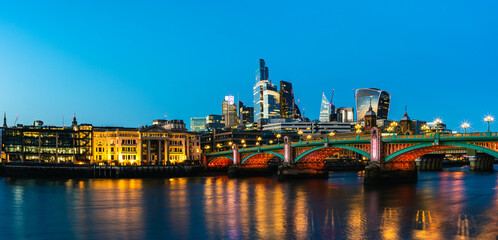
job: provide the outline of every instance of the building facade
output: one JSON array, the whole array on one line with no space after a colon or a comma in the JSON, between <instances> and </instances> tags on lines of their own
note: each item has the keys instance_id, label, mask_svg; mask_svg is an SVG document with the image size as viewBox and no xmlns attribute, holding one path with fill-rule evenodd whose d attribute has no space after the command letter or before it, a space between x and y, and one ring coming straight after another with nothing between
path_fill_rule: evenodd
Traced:
<instances>
[{"instance_id":1,"label":"building facade","mask_svg":"<svg viewBox=\"0 0 498 240\"><path fill-rule=\"evenodd\" d=\"M280 110L281 118L289 118L296 119L300 117L300 112L298 107L295 101L292 85L290 82L282 81L280 81L280 92L279 90L280 96Z\"/></svg>"},{"instance_id":2,"label":"building facade","mask_svg":"<svg viewBox=\"0 0 498 240\"><path fill-rule=\"evenodd\" d=\"M206 125L207 129L205 130L209 131L213 129L215 129L224 128L225 126L224 122L224 118L222 115L218 115L212 114L206 117Z\"/></svg>"},{"instance_id":3,"label":"building facade","mask_svg":"<svg viewBox=\"0 0 498 240\"><path fill-rule=\"evenodd\" d=\"M230 95L226 96L224 101L222 101L222 114L224 118L225 126L226 127L228 127L237 126L238 122L237 115L237 106L234 102L234 96Z\"/></svg>"},{"instance_id":4,"label":"building facade","mask_svg":"<svg viewBox=\"0 0 498 240\"><path fill-rule=\"evenodd\" d=\"M356 89L356 97L357 121L363 121L366 113L371 105L374 112L376 113L377 119L388 119L390 101L391 95L386 91L381 90L374 88L365 88L361 89Z\"/></svg>"},{"instance_id":5,"label":"building facade","mask_svg":"<svg viewBox=\"0 0 498 240\"><path fill-rule=\"evenodd\" d=\"M71 127L45 126L39 121L31 126L25 126L19 125L15 127L10 127L4 128L3 135L3 150L5 154L5 161L10 162L56 163L65 163L88 164L92 162L92 125L86 124L77 125L77 123Z\"/></svg>"},{"instance_id":6,"label":"building facade","mask_svg":"<svg viewBox=\"0 0 498 240\"><path fill-rule=\"evenodd\" d=\"M342 122L354 122L354 113L355 115L354 108L352 107L340 107L342 108L337 108L336 111L337 121Z\"/></svg>"},{"instance_id":7,"label":"building facade","mask_svg":"<svg viewBox=\"0 0 498 240\"><path fill-rule=\"evenodd\" d=\"M261 118L273 118L280 117L280 95L277 89L277 85L272 84L268 78L268 67L266 67L264 60L260 58L260 67L258 73L256 77L256 83L253 89L254 116L254 122Z\"/></svg>"},{"instance_id":8,"label":"building facade","mask_svg":"<svg viewBox=\"0 0 498 240\"><path fill-rule=\"evenodd\" d=\"M105 127L104 127L96 127L93 131L93 162L99 165L141 165L142 156L140 153L141 142L140 131L138 128Z\"/></svg>"},{"instance_id":9,"label":"building facade","mask_svg":"<svg viewBox=\"0 0 498 240\"><path fill-rule=\"evenodd\" d=\"M331 105L328 99L326 97L324 92L322 95L322 96L319 119L320 122L328 122L330 121L331 109Z\"/></svg>"},{"instance_id":10,"label":"building facade","mask_svg":"<svg viewBox=\"0 0 498 240\"><path fill-rule=\"evenodd\" d=\"M239 119L239 124L244 125L250 124L254 123L254 108L252 107L248 107L243 105L245 104L241 101L240 100L238 105L239 113L238 112Z\"/></svg>"},{"instance_id":11,"label":"building facade","mask_svg":"<svg viewBox=\"0 0 498 240\"><path fill-rule=\"evenodd\" d=\"M327 134L331 132L338 133L346 133L351 132L352 127L350 123L336 122L323 122L315 121L311 122L307 121L292 121L281 119L276 119L272 121L271 120L262 126L262 131L268 131L284 133L284 132L291 133L296 133L300 132L304 135L313 134Z\"/></svg>"},{"instance_id":12,"label":"building facade","mask_svg":"<svg viewBox=\"0 0 498 240\"><path fill-rule=\"evenodd\" d=\"M190 120L190 130L195 132L199 132L206 131L206 117L191 117Z\"/></svg>"}]
</instances>

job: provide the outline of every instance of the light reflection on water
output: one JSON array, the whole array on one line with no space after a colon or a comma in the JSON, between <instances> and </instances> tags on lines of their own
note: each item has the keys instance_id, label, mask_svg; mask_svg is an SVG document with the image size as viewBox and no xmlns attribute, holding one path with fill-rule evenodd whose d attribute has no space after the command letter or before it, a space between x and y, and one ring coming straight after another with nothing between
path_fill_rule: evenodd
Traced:
<instances>
[{"instance_id":1,"label":"light reflection on water","mask_svg":"<svg viewBox=\"0 0 498 240\"><path fill-rule=\"evenodd\" d=\"M473 173L459 170L448 172L419 173L419 182L415 185L404 185L385 187L364 187L362 183L362 173L332 173L328 180L315 180L280 182L273 178L230 179L221 177L161 179L77 180L59 180L0 179L0 223L0 239L165 239L375 239L495 239L498 234L498 173Z\"/></svg>"}]
</instances>

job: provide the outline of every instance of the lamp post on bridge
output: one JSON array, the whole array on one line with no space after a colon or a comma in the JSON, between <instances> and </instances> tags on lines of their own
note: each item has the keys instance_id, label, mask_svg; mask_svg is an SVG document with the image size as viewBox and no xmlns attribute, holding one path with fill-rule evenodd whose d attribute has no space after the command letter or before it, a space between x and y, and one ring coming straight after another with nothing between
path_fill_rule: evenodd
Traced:
<instances>
[{"instance_id":1,"label":"lamp post on bridge","mask_svg":"<svg viewBox=\"0 0 498 240\"><path fill-rule=\"evenodd\" d=\"M278 144L279 146L279 139L281 138L281 134L279 132L276 136Z\"/></svg>"},{"instance_id":2,"label":"lamp post on bridge","mask_svg":"<svg viewBox=\"0 0 498 240\"><path fill-rule=\"evenodd\" d=\"M298 131L299 139L300 144L301 142L301 137L303 133L303 131L299 130L301 131Z\"/></svg>"},{"instance_id":3,"label":"lamp post on bridge","mask_svg":"<svg viewBox=\"0 0 498 240\"><path fill-rule=\"evenodd\" d=\"M470 128L470 124L467 122L465 122L461 124L461 128L464 129L464 133L466 134L467 129Z\"/></svg>"},{"instance_id":4,"label":"lamp post on bridge","mask_svg":"<svg viewBox=\"0 0 498 240\"><path fill-rule=\"evenodd\" d=\"M437 118L436 120L435 118L436 128L436 133L439 133L440 129L439 130L439 126L443 123L441 119Z\"/></svg>"},{"instance_id":5,"label":"lamp post on bridge","mask_svg":"<svg viewBox=\"0 0 498 240\"><path fill-rule=\"evenodd\" d=\"M493 121L494 123L494 117L490 115L489 115L485 117L484 120L488 125L488 132L490 132L490 125Z\"/></svg>"}]
</instances>

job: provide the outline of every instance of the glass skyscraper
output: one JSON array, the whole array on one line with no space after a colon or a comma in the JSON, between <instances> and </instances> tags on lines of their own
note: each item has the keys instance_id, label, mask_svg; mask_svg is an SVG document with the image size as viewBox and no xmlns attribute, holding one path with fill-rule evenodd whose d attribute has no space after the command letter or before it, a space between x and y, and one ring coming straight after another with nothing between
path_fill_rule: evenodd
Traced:
<instances>
[{"instance_id":1,"label":"glass skyscraper","mask_svg":"<svg viewBox=\"0 0 498 240\"><path fill-rule=\"evenodd\" d=\"M331 113L331 105L328 99L326 98L325 93L323 93L321 103L319 119L320 122L329 122L329 118Z\"/></svg>"},{"instance_id":2,"label":"glass skyscraper","mask_svg":"<svg viewBox=\"0 0 498 240\"><path fill-rule=\"evenodd\" d=\"M386 91L374 88L365 88L361 89L356 89L356 97L357 121L362 121L371 104L373 110L376 114L378 119L387 119L388 117L389 107L391 95Z\"/></svg>"},{"instance_id":3,"label":"glass skyscraper","mask_svg":"<svg viewBox=\"0 0 498 240\"><path fill-rule=\"evenodd\" d=\"M243 105L245 104L241 101L239 101L238 104L239 114L238 112L239 120L239 124L244 125L254 123L254 108L252 107L248 107Z\"/></svg>"},{"instance_id":4,"label":"glass skyscraper","mask_svg":"<svg viewBox=\"0 0 498 240\"><path fill-rule=\"evenodd\" d=\"M280 81L280 110L281 118L299 118L300 116L300 112L295 102L292 85L290 82L282 81Z\"/></svg>"},{"instance_id":5,"label":"glass skyscraper","mask_svg":"<svg viewBox=\"0 0 498 240\"><path fill-rule=\"evenodd\" d=\"M269 74L268 67L265 66L265 61L262 59L260 59L260 67L257 73L256 78L256 83L253 88L254 104L254 120L256 121L261 118L267 118L280 117L280 96L277 90L277 86L271 83L268 78Z\"/></svg>"}]
</instances>

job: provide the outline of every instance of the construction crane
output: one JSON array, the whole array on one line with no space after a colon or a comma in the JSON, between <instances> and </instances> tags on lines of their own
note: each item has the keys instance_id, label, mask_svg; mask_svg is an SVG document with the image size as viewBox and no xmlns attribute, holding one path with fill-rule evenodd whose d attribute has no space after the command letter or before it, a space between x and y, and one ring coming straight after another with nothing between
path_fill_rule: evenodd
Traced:
<instances>
[{"instance_id":1,"label":"construction crane","mask_svg":"<svg viewBox=\"0 0 498 240\"><path fill-rule=\"evenodd\" d=\"M333 104L332 105L334 95L335 89L333 89L331 96L330 103L331 108Z\"/></svg>"}]
</instances>

